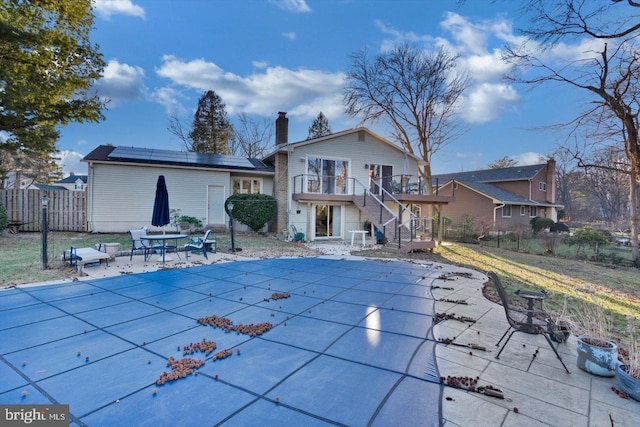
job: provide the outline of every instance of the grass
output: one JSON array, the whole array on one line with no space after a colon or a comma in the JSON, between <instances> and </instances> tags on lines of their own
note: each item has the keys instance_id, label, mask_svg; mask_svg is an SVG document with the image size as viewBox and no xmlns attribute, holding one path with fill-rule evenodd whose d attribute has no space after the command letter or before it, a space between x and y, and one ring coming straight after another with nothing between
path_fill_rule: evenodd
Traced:
<instances>
[{"instance_id":1,"label":"grass","mask_svg":"<svg viewBox=\"0 0 640 427\"><path fill-rule=\"evenodd\" d=\"M590 262L556 257L517 252L483 246L454 243L439 247L434 253L413 253L402 257L438 262L462 266L484 272L488 269L495 271L509 291L513 292L517 289L530 290L548 290L552 296L545 302L549 310L560 312L566 298L570 310L590 301L595 297L604 308L614 317L614 338L623 338L628 321L626 317L640 319L640 271L635 268L607 266ZM60 259L61 253L71 245L81 247L92 246L100 242L118 242L125 251L131 247L129 234L103 234L54 232L49 234L48 252L50 269L42 271L41 266L41 235L37 233L24 233L0 236L0 286L29 283L73 277L76 270L64 266ZM272 256L295 256L310 250L272 237L253 234L238 234L236 238L236 247L241 247L245 256L265 256L267 249ZM228 235L218 235L218 247L221 252L230 251L230 239ZM360 256L397 257L397 254L377 251L360 251Z\"/></svg>"}]
</instances>

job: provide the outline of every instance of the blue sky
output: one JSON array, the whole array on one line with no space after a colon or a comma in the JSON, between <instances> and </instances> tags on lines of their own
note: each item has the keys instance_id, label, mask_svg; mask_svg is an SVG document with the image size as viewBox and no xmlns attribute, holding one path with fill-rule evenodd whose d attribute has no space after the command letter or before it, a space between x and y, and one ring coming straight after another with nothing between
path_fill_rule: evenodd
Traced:
<instances>
[{"instance_id":1,"label":"blue sky","mask_svg":"<svg viewBox=\"0 0 640 427\"><path fill-rule=\"evenodd\" d=\"M551 154L564 137L540 128L570 119L585 100L565 87L553 86L531 89L506 83L501 76L509 69L499 58L504 44L519 40L514 28L518 14L511 1L469 0L461 3L455 0L94 0L96 19L92 40L99 45L107 65L102 79L94 84L99 94L109 100L105 121L95 124L72 124L61 129L62 136L58 144L65 172L86 173L86 165L78 160L100 144L182 150L182 142L167 130L170 114L175 113L190 123L200 96L209 88L220 95L232 120L241 112L260 120L276 120L278 110L288 112L290 142L305 139L313 119L322 111L328 118L334 132L358 126L360 120L348 118L343 112L342 92L344 73L349 69L349 55L366 47L372 52L379 52L397 43L409 41L429 49L443 44L460 56L460 66L467 69L472 79L457 119L468 130L433 157L433 173L444 173L485 168L497 159L508 155L523 164L537 163L540 155ZM386 138L391 134L382 124L364 125ZM572 52L572 46L563 46L564 52Z\"/></svg>"}]
</instances>

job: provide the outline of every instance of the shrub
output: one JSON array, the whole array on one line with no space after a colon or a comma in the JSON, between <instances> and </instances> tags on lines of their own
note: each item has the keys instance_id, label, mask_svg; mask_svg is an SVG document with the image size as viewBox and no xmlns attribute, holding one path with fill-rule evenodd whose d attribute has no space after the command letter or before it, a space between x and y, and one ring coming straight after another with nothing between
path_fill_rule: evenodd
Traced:
<instances>
[{"instance_id":1,"label":"shrub","mask_svg":"<svg viewBox=\"0 0 640 427\"><path fill-rule=\"evenodd\" d=\"M3 205L0 204L0 233L4 231L8 226L9 222L8 217L6 210Z\"/></svg>"},{"instance_id":2,"label":"shrub","mask_svg":"<svg viewBox=\"0 0 640 427\"><path fill-rule=\"evenodd\" d=\"M602 230L598 230L594 228L589 226L585 226L576 230L574 234L575 240L579 246L578 251L583 248L584 245L587 245L593 249L595 249L599 246L608 244L609 240L608 236L606 232Z\"/></svg>"},{"instance_id":3,"label":"shrub","mask_svg":"<svg viewBox=\"0 0 640 427\"><path fill-rule=\"evenodd\" d=\"M230 214L227 206L229 202L233 202L233 218L242 223L248 226L254 231L258 231L269 221L276 216L276 201L274 197L264 194L236 194L229 197L225 202L225 211Z\"/></svg>"},{"instance_id":4,"label":"shrub","mask_svg":"<svg viewBox=\"0 0 640 427\"><path fill-rule=\"evenodd\" d=\"M537 233L543 230L548 229L549 229L555 225L555 223L552 219L548 218L540 217L535 217L530 220L531 227L532 226L533 233Z\"/></svg>"},{"instance_id":5,"label":"shrub","mask_svg":"<svg viewBox=\"0 0 640 427\"><path fill-rule=\"evenodd\" d=\"M182 224L187 224L191 225L192 224L197 227L201 227L203 225L201 220L197 218L196 217L184 215L180 217L179 222Z\"/></svg>"}]
</instances>

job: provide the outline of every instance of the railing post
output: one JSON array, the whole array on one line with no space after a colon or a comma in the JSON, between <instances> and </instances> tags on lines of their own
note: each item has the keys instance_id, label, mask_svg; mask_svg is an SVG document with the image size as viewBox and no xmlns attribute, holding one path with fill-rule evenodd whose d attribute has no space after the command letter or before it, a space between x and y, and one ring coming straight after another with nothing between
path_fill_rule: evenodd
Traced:
<instances>
[{"instance_id":1,"label":"railing post","mask_svg":"<svg viewBox=\"0 0 640 427\"><path fill-rule=\"evenodd\" d=\"M382 243L383 241L382 245L385 246L386 246L386 225L383 225L383 231L382 229L383 236Z\"/></svg>"}]
</instances>

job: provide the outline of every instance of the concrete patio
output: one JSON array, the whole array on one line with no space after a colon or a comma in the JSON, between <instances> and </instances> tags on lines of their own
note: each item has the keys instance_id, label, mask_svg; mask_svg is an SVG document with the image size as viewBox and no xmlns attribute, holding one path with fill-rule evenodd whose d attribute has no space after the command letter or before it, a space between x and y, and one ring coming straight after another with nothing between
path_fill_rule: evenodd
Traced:
<instances>
[{"instance_id":1,"label":"concrete patio","mask_svg":"<svg viewBox=\"0 0 640 427\"><path fill-rule=\"evenodd\" d=\"M485 274L448 265L438 265L430 263L429 267L437 269L441 276L428 275L421 284L432 286L434 298L452 301L464 301L468 304L440 301L436 302L436 312L471 318L475 322L465 322L452 319L439 322L433 330L436 339L456 338L454 342L463 346L436 344L437 367L440 377L465 377L478 378L478 386L491 386L499 389L504 399L446 386L442 396L442 422L444 426L617 426L638 426L640 421L640 402L619 397L611 389L618 386L615 378L596 377L576 368L575 336L566 343L559 346L559 351L572 374L567 374L542 337L516 333L498 361L494 358L499 349L495 344L508 327L502 307L484 298L481 289L487 279ZM143 262L142 256L118 257L107 267L102 265L85 268L86 275L78 280L92 279L191 266L248 260L239 255L219 253L209 255L208 261L198 255L191 255L188 260L175 260L164 265L155 261ZM354 248L346 243L311 245L316 249L326 254L321 257L335 259L363 259L349 254ZM484 347L487 351L466 347L467 344ZM416 425L399 419L396 425Z\"/></svg>"}]
</instances>

